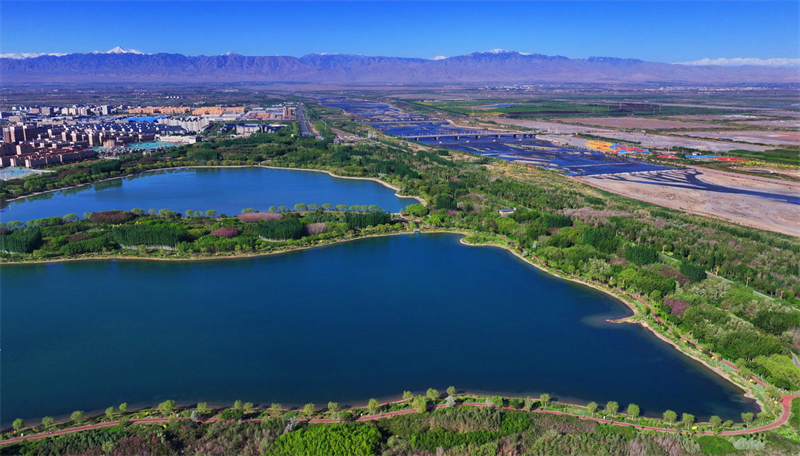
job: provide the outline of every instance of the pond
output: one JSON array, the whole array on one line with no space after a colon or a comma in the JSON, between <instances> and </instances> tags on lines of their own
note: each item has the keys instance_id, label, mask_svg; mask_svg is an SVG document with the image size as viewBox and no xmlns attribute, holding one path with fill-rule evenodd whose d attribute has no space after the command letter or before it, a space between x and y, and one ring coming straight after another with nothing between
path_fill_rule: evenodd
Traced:
<instances>
[{"instance_id":1,"label":"pond","mask_svg":"<svg viewBox=\"0 0 800 456\"><path fill-rule=\"evenodd\" d=\"M174 170L156 171L33 196L11 202L0 210L1 221L25 221L74 213L81 217L84 213L116 209L122 210L141 209L168 209L182 213L188 210L199 211L216 210L218 214L237 215L246 207L266 212L271 206L292 208L299 203L362 205L376 205L387 211L396 212L417 200L397 197L394 190L369 180L335 178L320 172L252 167L248 168L185 168Z\"/></svg>"},{"instance_id":2,"label":"pond","mask_svg":"<svg viewBox=\"0 0 800 456\"><path fill-rule=\"evenodd\" d=\"M15 419L67 415L75 410L94 411L124 402L149 406L169 398L188 405L197 401L231 405L236 399L262 404L363 404L370 398L396 398L405 390L423 392L430 387L525 396L546 392L564 402L618 401L622 410L632 401L646 414L659 416L667 409L695 414L700 420L714 414L733 419L756 408L734 386L666 344L638 325L605 322L629 314L627 307L604 293L544 273L500 248L464 246L454 234L416 234L367 239L274 256L213 261L175 262L109 260L2 266L0 341L3 350L0 404L3 424Z\"/></svg>"}]
</instances>

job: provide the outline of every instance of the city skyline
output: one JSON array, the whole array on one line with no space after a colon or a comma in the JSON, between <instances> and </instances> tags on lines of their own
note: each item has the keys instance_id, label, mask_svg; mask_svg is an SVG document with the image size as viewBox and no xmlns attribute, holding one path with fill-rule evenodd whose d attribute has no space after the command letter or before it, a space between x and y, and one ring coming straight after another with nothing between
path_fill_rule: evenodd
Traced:
<instances>
[{"instance_id":1,"label":"city skyline","mask_svg":"<svg viewBox=\"0 0 800 456\"><path fill-rule=\"evenodd\" d=\"M248 2L138 2L134 3L46 2L36 9L42 30L35 34L25 33L26 23L14 20L38 2L3 2L0 19L0 53L77 53L107 50L119 46L149 53L178 53L186 55L217 55L230 52L246 55L279 55L300 56L312 53L350 54L426 58L448 57L496 49L580 58L604 56L673 63L713 61L717 64L769 64L777 66L795 66L800 58L799 30L795 19L800 12L797 2L583 2L517 2L494 4L479 2L460 4L448 2L429 3L293 2L262 3ZM63 23L99 24L95 27L77 27L64 34Z\"/></svg>"}]
</instances>

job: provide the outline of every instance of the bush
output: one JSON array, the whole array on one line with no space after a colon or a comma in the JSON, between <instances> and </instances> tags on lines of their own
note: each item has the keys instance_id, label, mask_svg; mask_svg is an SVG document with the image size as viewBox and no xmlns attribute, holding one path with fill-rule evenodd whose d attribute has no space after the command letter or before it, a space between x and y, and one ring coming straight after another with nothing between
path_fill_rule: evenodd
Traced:
<instances>
[{"instance_id":1,"label":"bush","mask_svg":"<svg viewBox=\"0 0 800 456\"><path fill-rule=\"evenodd\" d=\"M685 261L680 264L679 271L685 276L694 282L699 282L707 278L706 271L704 267L690 262Z\"/></svg>"},{"instance_id":2,"label":"bush","mask_svg":"<svg viewBox=\"0 0 800 456\"><path fill-rule=\"evenodd\" d=\"M73 255L94 252L101 252L109 246L108 240L103 237L97 237L95 238L88 239L77 242L68 243L60 248L61 252L67 255Z\"/></svg>"},{"instance_id":3,"label":"bush","mask_svg":"<svg viewBox=\"0 0 800 456\"><path fill-rule=\"evenodd\" d=\"M131 212L115 210L108 211L104 211L92 213L89 218L89 221L97 223L120 224L127 222L135 218L135 215Z\"/></svg>"},{"instance_id":4,"label":"bush","mask_svg":"<svg viewBox=\"0 0 800 456\"><path fill-rule=\"evenodd\" d=\"M301 239L303 232L303 225L298 218L287 218L285 219L269 221L261 221L257 226L257 231L259 235L266 239L273 240L278 240Z\"/></svg>"},{"instance_id":5,"label":"bush","mask_svg":"<svg viewBox=\"0 0 800 456\"><path fill-rule=\"evenodd\" d=\"M697 441L700 445L702 452L709 455L723 455L733 453L736 451L734 446L727 440L721 437L715 436L699 436Z\"/></svg>"},{"instance_id":6,"label":"bush","mask_svg":"<svg viewBox=\"0 0 800 456\"><path fill-rule=\"evenodd\" d=\"M139 225L126 225L128 226L115 227L112 231L112 236L115 242L125 246L146 245L154 245L175 246L179 243L188 239L188 234L185 229L169 226Z\"/></svg>"},{"instance_id":7,"label":"bush","mask_svg":"<svg viewBox=\"0 0 800 456\"><path fill-rule=\"evenodd\" d=\"M0 250L19 253L31 253L41 245L42 241L42 236L39 228L23 228L12 231L8 234L0 235Z\"/></svg>"},{"instance_id":8,"label":"bush","mask_svg":"<svg viewBox=\"0 0 800 456\"><path fill-rule=\"evenodd\" d=\"M234 227L224 227L219 229L211 231L210 234L216 236L224 238L231 238L235 237L239 235L239 229Z\"/></svg>"},{"instance_id":9,"label":"bush","mask_svg":"<svg viewBox=\"0 0 800 456\"><path fill-rule=\"evenodd\" d=\"M657 260L657 254L653 249L647 246L639 245L629 245L625 247L624 255L625 259L638 265L644 265L652 263Z\"/></svg>"},{"instance_id":10,"label":"bush","mask_svg":"<svg viewBox=\"0 0 800 456\"><path fill-rule=\"evenodd\" d=\"M374 425L348 424L332 424L330 425L312 425L306 428L302 428L296 431L282 434L269 448L265 454L279 456L330 455L350 455L355 456L376 454L382 436Z\"/></svg>"},{"instance_id":11,"label":"bush","mask_svg":"<svg viewBox=\"0 0 800 456\"><path fill-rule=\"evenodd\" d=\"M356 213L348 212L344 214L344 222L351 226L351 227L364 229L369 226L375 226L390 223L392 219L390 214L386 212L362 213Z\"/></svg>"},{"instance_id":12,"label":"bush","mask_svg":"<svg viewBox=\"0 0 800 456\"><path fill-rule=\"evenodd\" d=\"M563 215L555 214L544 214L542 218L542 222L545 228L556 228L567 227L572 226L572 221L571 217Z\"/></svg>"},{"instance_id":13,"label":"bush","mask_svg":"<svg viewBox=\"0 0 800 456\"><path fill-rule=\"evenodd\" d=\"M281 214L272 212L246 212L248 213L243 213L237 216L238 220L244 222L248 222L269 221L279 220L283 217Z\"/></svg>"}]
</instances>

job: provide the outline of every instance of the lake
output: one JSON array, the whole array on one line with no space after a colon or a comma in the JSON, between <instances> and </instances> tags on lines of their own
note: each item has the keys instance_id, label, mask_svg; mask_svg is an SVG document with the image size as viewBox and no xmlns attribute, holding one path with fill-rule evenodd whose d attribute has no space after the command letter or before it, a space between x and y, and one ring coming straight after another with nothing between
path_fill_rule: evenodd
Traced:
<instances>
[{"instance_id":1,"label":"lake","mask_svg":"<svg viewBox=\"0 0 800 456\"><path fill-rule=\"evenodd\" d=\"M432 387L526 396L546 392L564 401L618 401L622 411L630 401L639 404L645 414L659 416L667 409L694 414L701 420L713 414L732 419L757 408L736 388L635 324L610 324L604 320L629 315L627 307L603 293L544 273L500 248L464 246L454 234L416 234L367 239L274 256L213 261L175 262L109 260L2 266L0 341L2 348L0 402L3 424L14 419L66 415L77 409L92 411L123 403L152 405L169 398L184 403L232 404L236 398L258 404L364 403L370 398L395 398L405 390L420 392Z\"/></svg>"},{"instance_id":2,"label":"lake","mask_svg":"<svg viewBox=\"0 0 800 456\"><path fill-rule=\"evenodd\" d=\"M164 208L183 213L187 210L212 210L230 215L239 214L245 207L267 212L270 206L286 206L290 208L299 203L363 205L376 205L387 211L398 212L402 208L417 201L412 198L397 198L395 191L374 181L336 178L319 172L252 167L248 168L188 168L152 172L29 197L11 202L0 210L1 221L24 221L73 213L82 216L84 212L93 212L116 209L127 210L137 208L158 210Z\"/></svg>"}]
</instances>

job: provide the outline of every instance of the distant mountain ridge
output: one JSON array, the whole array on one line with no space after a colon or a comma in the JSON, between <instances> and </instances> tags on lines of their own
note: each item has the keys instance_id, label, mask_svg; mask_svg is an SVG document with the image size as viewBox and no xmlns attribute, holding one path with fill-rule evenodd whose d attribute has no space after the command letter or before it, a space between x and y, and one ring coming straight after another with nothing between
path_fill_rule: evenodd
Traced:
<instances>
[{"instance_id":1,"label":"distant mountain ridge","mask_svg":"<svg viewBox=\"0 0 800 456\"><path fill-rule=\"evenodd\" d=\"M268 82L356 84L362 83L393 84L448 83L457 84L496 83L704 83L800 83L800 70L785 68L751 67L692 66L607 57L592 57L581 59L497 50L444 58L440 57L433 59L313 53L299 58L290 56L245 56L231 52L214 56L187 56L180 54L146 54L139 51L117 47L107 52L55 55L38 55L26 58L8 58L0 55L0 72L4 84L39 82Z\"/></svg>"}]
</instances>

